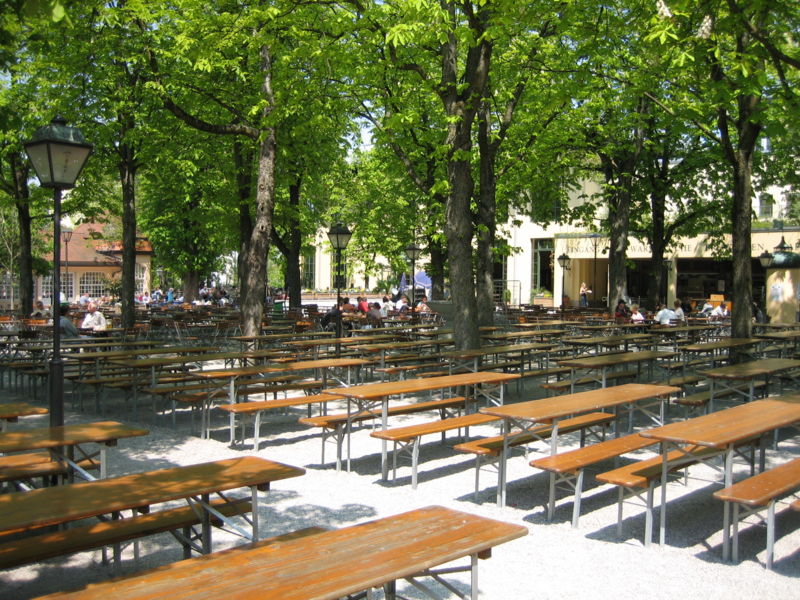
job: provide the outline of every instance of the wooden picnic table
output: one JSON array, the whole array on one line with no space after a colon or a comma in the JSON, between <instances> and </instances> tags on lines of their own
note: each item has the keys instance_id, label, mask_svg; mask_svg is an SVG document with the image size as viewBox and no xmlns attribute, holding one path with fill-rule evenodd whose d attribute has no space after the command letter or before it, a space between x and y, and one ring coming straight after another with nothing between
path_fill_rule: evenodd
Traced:
<instances>
[{"instance_id":1,"label":"wooden picnic table","mask_svg":"<svg viewBox=\"0 0 800 600\"><path fill-rule=\"evenodd\" d=\"M381 428L386 430L388 423L389 398L393 396L412 395L438 390L443 392L452 388L470 387L474 396L479 394L492 403L503 404L504 385L509 381L519 378L519 374L501 373L484 371L442 376L411 379L389 382L373 383L345 388L328 389L323 392L343 397L348 401L348 415L355 415L368 411L376 414L380 405ZM385 480L388 476L387 441L382 439L382 476ZM350 465L349 436L351 423L347 422L346 429L348 442L347 465L349 471ZM491 388L497 388L499 394L493 397ZM337 456L341 456L341 448L338 449Z\"/></svg>"},{"instance_id":2,"label":"wooden picnic table","mask_svg":"<svg viewBox=\"0 0 800 600\"><path fill-rule=\"evenodd\" d=\"M659 536L660 544L665 544L666 518L666 485L669 472L677 466L688 461L707 461L719 455L724 456L724 488L732 485L734 453L737 446L750 440L757 440L765 434L800 421L800 396L795 396L755 401L687 420L644 431L639 434L659 441L662 458L660 527ZM682 450L691 446L701 446L708 450L699 459L696 452L688 457L670 458L670 452L675 449ZM730 535L730 530L723 528L723 558L727 560ZM729 524L730 503L724 502L724 522ZM760 442L760 469L764 468L764 444Z\"/></svg>"},{"instance_id":3,"label":"wooden picnic table","mask_svg":"<svg viewBox=\"0 0 800 600\"><path fill-rule=\"evenodd\" d=\"M760 333L754 336L761 339L779 343L782 345L781 356L788 357L794 354L797 350L798 340L800 340L800 330L792 329L791 330L777 331L766 333Z\"/></svg>"},{"instance_id":4,"label":"wooden picnic table","mask_svg":"<svg viewBox=\"0 0 800 600\"><path fill-rule=\"evenodd\" d=\"M418 350L433 347L438 351L443 346L451 345L455 342L451 339L432 339L428 340L421 340L402 342L366 343L350 346L355 350L365 353L374 354L378 354L380 357L379 368L385 367L386 359L391 352L399 352L411 350Z\"/></svg>"},{"instance_id":5,"label":"wooden picnic table","mask_svg":"<svg viewBox=\"0 0 800 600\"><path fill-rule=\"evenodd\" d=\"M28 416L43 415L48 413L48 409L34 406L30 404L22 402L15 402L13 403L6 403L0 404L0 433L5 431L8 423L15 422L21 417Z\"/></svg>"},{"instance_id":6,"label":"wooden picnic table","mask_svg":"<svg viewBox=\"0 0 800 600\"><path fill-rule=\"evenodd\" d=\"M143 600L147 598L246 600L256 597L265 600L331 600L352 596L375 587L383 587L388 600L396 598L396 580L434 577L447 579L455 572L466 572L470 574L467 598L478 599L478 558L488 558L494 546L525 536L528 532L527 527L502 522L438 506L432 506L348 527L263 545L257 545L184 561L115 581L99 583L77 591L46 596L51 600L105 600L110 597L120 600ZM438 570L437 566L468 557L468 565Z\"/></svg>"},{"instance_id":7,"label":"wooden picnic table","mask_svg":"<svg viewBox=\"0 0 800 600\"><path fill-rule=\"evenodd\" d=\"M635 333L629 334L605 336L578 337L572 338L561 338L561 343L578 347L615 347L624 346L624 350L628 351L629 347L629 343L633 342L641 346L645 341L650 343L645 345L652 345L655 340L651 334Z\"/></svg>"},{"instance_id":8,"label":"wooden picnic table","mask_svg":"<svg viewBox=\"0 0 800 600\"><path fill-rule=\"evenodd\" d=\"M524 372L526 364L531 364L530 354L538 350L546 353L553 348L553 343L544 343L536 342L530 343L499 345L486 345L476 349L458 350L450 350L441 352L439 356L448 361L451 374L461 369L467 369L475 372L479 371L484 359L490 357L495 357L495 363L502 355L513 354L520 354L520 373Z\"/></svg>"},{"instance_id":9,"label":"wooden picnic table","mask_svg":"<svg viewBox=\"0 0 800 600\"><path fill-rule=\"evenodd\" d=\"M209 505L208 495L245 487L251 488L252 502L251 507L257 507L257 489L266 490L272 482L303 475L306 470L261 458L249 456L132 474L92 481L38 489L23 493L0 495L0 510L4 516L0 523L0 533L25 532L48 526L57 526L93 517L130 510L143 513L149 507L176 500L190 500L204 512ZM208 519L203 519L202 547L206 553L211 551L210 526ZM258 511L252 509L252 541L259 540Z\"/></svg>"},{"instance_id":10,"label":"wooden picnic table","mask_svg":"<svg viewBox=\"0 0 800 600\"><path fill-rule=\"evenodd\" d=\"M765 358L699 372L709 380L710 388L709 410L714 411L715 388L718 388L742 397L747 401L753 401L754 395L756 380L762 377L768 393L770 376L779 375L790 376L789 372L800 369L800 360L784 358ZM739 386L744 381L748 386L743 389Z\"/></svg>"},{"instance_id":11,"label":"wooden picnic table","mask_svg":"<svg viewBox=\"0 0 800 600\"><path fill-rule=\"evenodd\" d=\"M546 398L500 406L483 407L479 412L502 419L503 450L500 457L498 473L499 479L497 501L499 506L503 506L505 501L506 479L506 464L508 456L509 445L515 437L533 435L534 439L539 438L535 433L535 429L538 424L547 422L552 424L549 441L551 454L557 453L559 422L565 418L584 413L612 408L615 413L615 435L619 435L619 418L621 410L628 412L631 424L633 414L637 410L659 425L664 425L664 407L669 395L680 393L680 388L671 386L633 383L581 392L550 398ZM658 406L657 412L651 409L654 404ZM655 403L644 404L650 400L655 400Z\"/></svg>"},{"instance_id":12,"label":"wooden picnic table","mask_svg":"<svg viewBox=\"0 0 800 600\"><path fill-rule=\"evenodd\" d=\"M597 380L601 387L606 387L607 375L610 369L629 364L635 364L640 371L642 362L651 363L659 359L670 359L677 356L677 352L661 351L640 351L636 352L626 352L596 356L561 360L556 363L560 365L570 367L573 384L570 391L574 392L575 371L585 370L589 372L600 371L600 379Z\"/></svg>"},{"instance_id":13,"label":"wooden picnic table","mask_svg":"<svg viewBox=\"0 0 800 600\"><path fill-rule=\"evenodd\" d=\"M319 348L323 346L350 346L364 343L364 339L356 337L347 337L333 338L321 339L307 339L286 341L281 345L298 349L301 351L311 351L312 356L315 357L319 354ZM387 341L398 339L398 335L382 334L370 337L370 342Z\"/></svg>"},{"instance_id":14,"label":"wooden picnic table","mask_svg":"<svg viewBox=\"0 0 800 600\"><path fill-rule=\"evenodd\" d=\"M90 423L28 429L10 432L0 433L0 454L46 449L50 452L54 460L65 462L76 472L87 478L93 478L76 464L76 450L80 455L79 460L100 455L100 478L107 477L107 463L106 456L107 448L117 445L118 440L133 437L148 435L148 430L132 427L112 421ZM87 452L81 447L86 444L99 444L99 452Z\"/></svg>"},{"instance_id":15,"label":"wooden picnic table","mask_svg":"<svg viewBox=\"0 0 800 600\"><path fill-rule=\"evenodd\" d=\"M356 358L333 358L281 363L270 363L245 367L191 372L192 377L210 382L221 381L216 387L210 384L208 396L201 406L201 437L207 437L210 428L209 415L213 391L223 386L228 388L228 402L232 404L236 402L237 394L237 383L240 378L270 374L294 372L313 371L316 377L321 377L323 389L327 384L328 380L335 377L334 369L347 369L347 380L335 379L344 385L350 384L352 369L357 370L371 362L364 359Z\"/></svg>"},{"instance_id":16,"label":"wooden picnic table","mask_svg":"<svg viewBox=\"0 0 800 600\"><path fill-rule=\"evenodd\" d=\"M531 339L538 339L555 337L559 337L565 333L559 329L552 329L550 330L538 330L518 331L494 333L485 334L481 336L484 339L498 342Z\"/></svg>"},{"instance_id":17,"label":"wooden picnic table","mask_svg":"<svg viewBox=\"0 0 800 600\"><path fill-rule=\"evenodd\" d=\"M712 367L714 367L717 360L727 360L730 355L730 350L737 348L746 348L760 344L762 340L755 338L725 338L720 340L695 344L687 345L681 348L685 355L684 363L688 362L687 356L690 354L711 354Z\"/></svg>"}]
</instances>

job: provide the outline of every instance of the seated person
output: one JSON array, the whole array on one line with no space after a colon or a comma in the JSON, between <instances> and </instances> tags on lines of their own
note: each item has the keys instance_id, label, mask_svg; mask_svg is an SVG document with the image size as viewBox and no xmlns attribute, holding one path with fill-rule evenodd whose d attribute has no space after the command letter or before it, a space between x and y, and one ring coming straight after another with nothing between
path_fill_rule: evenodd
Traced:
<instances>
[{"instance_id":1,"label":"seated person","mask_svg":"<svg viewBox=\"0 0 800 600\"><path fill-rule=\"evenodd\" d=\"M728 317L729 315L725 302L723 302L712 310L710 314L710 318L717 319L723 319Z\"/></svg>"},{"instance_id":2,"label":"seated person","mask_svg":"<svg viewBox=\"0 0 800 600\"><path fill-rule=\"evenodd\" d=\"M674 311L670 309L664 304L658 304L658 311L654 318L659 324L664 325L670 325L672 320L676 318Z\"/></svg>"},{"instance_id":3,"label":"seated person","mask_svg":"<svg viewBox=\"0 0 800 600\"><path fill-rule=\"evenodd\" d=\"M379 328L383 326L380 303L375 302L371 304L369 309L366 313L367 325L371 327Z\"/></svg>"},{"instance_id":4,"label":"seated person","mask_svg":"<svg viewBox=\"0 0 800 600\"><path fill-rule=\"evenodd\" d=\"M391 301L388 296L383 296L383 304L381 307L381 314L382 318L386 318L389 316L390 312L394 310L394 302Z\"/></svg>"},{"instance_id":5,"label":"seated person","mask_svg":"<svg viewBox=\"0 0 800 600\"><path fill-rule=\"evenodd\" d=\"M67 338L76 338L80 337L77 327L75 325L69 317L70 308L68 304L61 304L60 313L59 325L62 337Z\"/></svg>"},{"instance_id":6,"label":"seated person","mask_svg":"<svg viewBox=\"0 0 800 600\"><path fill-rule=\"evenodd\" d=\"M703 305L701 310L700 311L701 316L708 316L712 312L714 308L708 300L706 300Z\"/></svg>"},{"instance_id":7,"label":"seated person","mask_svg":"<svg viewBox=\"0 0 800 600\"><path fill-rule=\"evenodd\" d=\"M682 321L686 320L685 314L680 300L676 299L674 302L674 306L673 311L677 320Z\"/></svg>"},{"instance_id":8,"label":"seated person","mask_svg":"<svg viewBox=\"0 0 800 600\"><path fill-rule=\"evenodd\" d=\"M357 300L358 303L357 306L358 311L363 314L367 314L371 307L368 302L366 297L359 297Z\"/></svg>"},{"instance_id":9,"label":"seated person","mask_svg":"<svg viewBox=\"0 0 800 600\"><path fill-rule=\"evenodd\" d=\"M396 310L401 314L405 314L409 309L409 304L407 296L402 295L398 300L395 306Z\"/></svg>"},{"instance_id":10,"label":"seated person","mask_svg":"<svg viewBox=\"0 0 800 600\"><path fill-rule=\"evenodd\" d=\"M631 322L636 323L640 323L644 322L645 318L644 314L640 312L637 304L633 304L631 307L631 314L630 318Z\"/></svg>"},{"instance_id":11,"label":"seated person","mask_svg":"<svg viewBox=\"0 0 800 600\"><path fill-rule=\"evenodd\" d=\"M432 312L430 308L427 304L427 296L423 295L418 303L416 307L416 311L420 313L427 313Z\"/></svg>"},{"instance_id":12,"label":"seated person","mask_svg":"<svg viewBox=\"0 0 800 600\"><path fill-rule=\"evenodd\" d=\"M351 313L356 312L356 306L351 303L349 297L345 297L342 301L342 305L341 309L343 313Z\"/></svg>"},{"instance_id":13,"label":"seated person","mask_svg":"<svg viewBox=\"0 0 800 600\"><path fill-rule=\"evenodd\" d=\"M84 329L90 329L96 331L101 331L107 329L107 322L105 316L97 308L96 303L90 302L87 306L87 311L81 327Z\"/></svg>"},{"instance_id":14,"label":"seated person","mask_svg":"<svg viewBox=\"0 0 800 600\"><path fill-rule=\"evenodd\" d=\"M626 319L630 318L631 314L626 304L625 300L621 299L618 302L615 312L615 318L620 319Z\"/></svg>"},{"instance_id":15,"label":"seated person","mask_svg":"<svg viewBox=\"0 0 800 600\"><path fill-rule=\"evenodd\" d=\"M45 318L49 317L49 314L41 300L37 300L35 304L34 309L30 316L32 318L38 319Z\"/></svg>"}]
</instances>

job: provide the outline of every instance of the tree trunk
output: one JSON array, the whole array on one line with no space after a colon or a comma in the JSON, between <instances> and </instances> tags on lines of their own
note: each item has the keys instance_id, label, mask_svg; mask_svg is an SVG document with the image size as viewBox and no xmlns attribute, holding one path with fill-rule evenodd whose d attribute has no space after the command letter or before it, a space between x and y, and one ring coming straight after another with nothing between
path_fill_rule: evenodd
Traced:
<instances>
[{"instance_id":1,"label":"tree trunk","mask_svg":"<svg viewBox=\"0 0 800 600\"><path fill-rule=\"evenodd\" d=\"M21 156L17 154L12 160L11 165L14 182L14 195L20 239L20 251L18 260L20 299L20 314L24 317L28 317L33 312L33 268L31 222L28 183L29 169L27 161L23 161Z\"/></svg>"},{"instance_id":2,"label":"tree trunk","mask_svg":"<svg viewBox=\"0 0 800 600\"><path fill-rule=\"evenodd\" d=\"M276 133L274 127L268 127L262 133L259 149L258 164L258 177L256 193L255 221L246 251L242 278L247 292L242 304L243 335L256 335L260 333L261 322L263 317L267 268L267 255L271 233L275 186L274 173L276 153ZM263 81L262 90L265 102L263 114L265 120L269 115L274 99L272 89L271 52L267 46L262 46L261 51Z\"/></svg>"},{"instance_id":3,"label":"tree trunk","mask_svg":"<svg viewBox=\"0 0 800 600\"><path fill-rule=\"evenodd\" d=\"M190 270L185 273L183 281L183 297L185 303L190 303L194 301L197 296L200 285L200 272L195 270Z\"/></svg>"},{"instance_id":4,"label":"tree trunk","mask_svg":"<svg viewBox=\"0 0 800 600\"><path fill-rule=\"evenodd\" d=\"M252 180L252 156L249 149L245 149L242 143L238 138L234 138L233 145L233 155L236 174L238 210L239 220L239 250L237 260L237 272L239 276L239 302L243 304L247 295L246 279L243 275L246 269L245 260L247 253L247 248L253 229L252 219L250 213L250 207Z\"/></svg>"},{"instance_id":5,"label":"tree trunk","mask_svg":"<svg viewBox=\"0 0 800 600\"><path fill-rule=\"evenodd\" d=\"M122 220L123 234L121 292L122 316L122 328L132 328L135 324L135 305L136 239L136 232L135 193L136 165L134 155L134 149L126 143L120 143L119 148L120 158L119 169L122 192L123 211Z\"/></svg>"},{"instance_id":6,"label":"tree trunk","mask_svg":"<svg viewBox=\"0 0 800 600\"><path fill-rule=\"evenodd\" d=\"M444 295L445 263L447 254L441 243L429 236L427 237L427 243L430 259L429 275L431 279L431 300L444 300Z\"/></svg>"},{"instance_id":7,"label":"tree trunk","mask_svg":"<svg viewBox=\"0 0 800 600\"><path fill-rule=\"evenodd\" d=\"M476 297L476 302L479 318L479 325L494 325L494 310L493 251L495 242L496 222L496 182L494 149L490 141L489 132L489 107L487 102L482 102L480 115L478 120L479 170L478 214L477 224Z\"/></svg>"},{"instance_id":8,"label":"tree trunk","mask_svg":"<svg viewBox=\"0 0 800 600\"><path fill-rule=\"evenodd\" d=\"M472 263L472 249L473 227L470 211L470 202L475 187L471 169L471 130L488 79L492 50L491 40L485 35L490 9L486 5L473 14L471 2L464 6L472 30L479 42L470 46L464 59L458 57L458 40L452 32L441 47L442 82L440 88L440 95L448 121L447 146L447 171L449 190L445 213L446 218L445 231L447 241L454 320L454 341L457 349L472 349L480 346L477 308ZM452 23L457 21L456 2L443 2ZM458 65L463 61L464 75L458 75Z\"/></svg>"},{"instance_id":9,"label":"tree trunk","mask_svg":"<svg viewBox=\"0 0 800 600\"><path fill-rule=\"evenodd\" d=\"M733 276L731 336L735 338L749 338L752 332L752 300L751 226L752 194L752 153L739 151L737 155L737 162L734 168L732 222L732 248Z\"/></svg>"}]
</instances>

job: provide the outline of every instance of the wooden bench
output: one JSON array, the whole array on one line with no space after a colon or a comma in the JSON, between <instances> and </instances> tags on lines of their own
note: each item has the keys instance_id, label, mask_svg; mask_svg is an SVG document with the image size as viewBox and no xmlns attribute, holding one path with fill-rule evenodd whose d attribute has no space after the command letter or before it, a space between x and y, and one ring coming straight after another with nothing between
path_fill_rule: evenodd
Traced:
<instances>
[{"instance_id":1,"label":"wooden bench","mask_svg":"<svg viewBox=\"0 0 800 600\"><path fill-rule=\"evenodd\" d=\"M333 437L337 447L337 470L341 469L342 447L344 438L352 424L382 417L381 413L367 410L351 414L342 413L338 414L301 418L299 422L309 426L322 428L322 452L321 463L325 464L325 446L329 437ZM387 416L406 415L435 410L439 410L442 421L450 416L451 410L462 411L465 407L466 401L464 397L449 398L418 402L403 405L389 406Z\"/></svg>"},{"instance_id":2,"label":"wooden bench","mask_svg":"<svg viewBox=\"0 0 800 600\"><path fill-rule=\"evenodd\" d=\"M597 382L596 378L592 376L585 376L575 379L564 379L554 382L541 384L540 387L547 389L550 395L567 392L571 390L573 386L586 385L590 385ZM608 373L606 376L607 383L615 382L619 382L620 380L636 378L638 373L634 370L627 370Z\"/></svg>"},{"instance_id":3,"label":"wooden bench","mask_svg":"<svg viewBox=\"0 0 800 600\"><path fill-rule=\"evenodd\" d=\"M184 548L184 558L190 557L194 539L190 528L201 524L201 515L190 506L182 506L115 520L105 520L64 530L44 533L7 542L0 544L0 569L7 569L51 558L108 546L114 546L114 561L118 564L120 560L119 544L163 532L172 532ZM216 499L210 503L213 508L227 518L248 513L252 510L250 498L231 501ZM219 527L223 522L217 517L211 517L211 524ZM138 559L138 548L134 553Z\"/></svg>"},{"instance_id":4,"label":"wooden bench","mask_svg":"<svg viewBox=\"0 0 800 600\"><path fill-rule=\"evenodd\" d=\"M480 487L479 480L481 469L495 464L503 451L504 443L504 436L498 435L474 440L456 445L454 449L461 452L475 455L475 480L474 497L476 501ZM580 431L580 445L584 447L587 428L603 426L603 439L605 432L605 428L615 419L615 415L602 412L593 412L562 420L559 424L559 435ZM511 433L507 446L513 448L526 445L532 442L548 439L552 435L553 427L547 423L543 423L528 431Z\"/></svg>"},{"instance_id":5,"label":"wooden bench","mask_svg":"<svg viewBox=\"0 0 800 600\"><path fill-rule=\"evenodd\" d=\"M423 590L436 581L453 591L452 575L463 572L467 588L457 590L455 595L466 598L478 598L478 559L488 559L497 545L522 537L528 533L527 528L440 507L432 506L332 531L316 533L305 539L282 540L274 549L264 541L170 564L120 579L93 584L76 591L59 594L63 598L138 600L188 597L239 600L258 598L354 598L372 597L373 588L384 588L386 597L395 597L396 581L410 581ZM365 563L377 553L378 559Z\"/></svg>"},{"instance_id":6,"label":"wooden bench","mask_svg":"<svg viewBox=\"0 0 800 600\"><path fill-rule=\"evenodd\" d=\"M645 518L645 533L644 542L645 546L649 546L652 539L654 489L661 482L663 457L660 455L636 462L596 475L597 480L618 486L618 507L617 536L622 536L623 505L626 490L630 497L642 500L642 493L646 494L643 503L646 509ZM668 453L668 460L677 462L669 469L672 474L683 470L700 461L706 456L716 454L716 449L694 445L678 450L674 450ZM660 508L665 511L665 506Z\"/></svg>"},{"instance_id":7,"label":"wooden bench","mask_svg":"<svg viewBox=\"0 0 800 600\"><path fill-rule=\"evenodd\" d=\"M0 457L0 483L10 483L17 489L26 490L35 487L32 480L41 478L43 486L56 478L63 478L69 474L71 470L69 465L61 461L53 460L48 451L36 451L17 454L12 454ZM74 462L82 470L96 470L100 468L100 462L87 457Z\"/></svg>"},{"instance_id":8,"label":"wooden bench","mask_svg":"<svg viewBox=\"0 0 800 600\"><path fill-rule=\"evenodd\" d=\"M419 451L421 439L425 434L440 433L444 442L446 432L464 429L467 437L469 427L497 421L497 417L476 413L464 415L413 425L371 432L370 436L393 442L392 461L392 478L396 479L397 457L403 452L407 452L411 455L412 467L412 490L417 488L417 479Z\"/></svg>"},{"instance_id":9,"label":"wooden bench","mask_svg":"<svg viewBox=\"0 0 800 600\"><path fill-rule=\"evenodd\" d=\"M800 457L748 478L714 493L715 498L733 505L733 511L725 510L723 526L726 533L730 530L732 520L733 532L731 537L725 536L725 542L729 539L732 544L732 560L738 563L738 537L739 521L751 515L757 515L761 510L767 509L766 527L767 531L766 569L771 570L773 561L775 534L775 505L777 500L800 489ZM800 500L794 503L800 504ZM763 521L763 517L758 517Z\"/></svg>"},{"instance_id":10,"label":"wooden bench","mask_svg":"<svg viewBox=\"0 0 800 600\"><path fill-rule=\"evenodd\" d=\"M531 461L530 465L536 468L548 471L550 475L547 520L552 521L555 509L555 494L558 487L574 492L572 523L572 528L577 528L579 523L584 474L586 468L656 444L655 440L643 437L638 434L632 434Z\"/></svg>"},{"instance_id":11,"label":"wooden bench","mask_svg":"<svg viewBox=\"0 0 800 600\"><path fill-rule=\"evenodd\" d=\"M258 451L260 440L260 429L262 413L268 410L306 406L310 409L312 404L324 404L330 401L341 400L341 397L328 393L260 401L250 401L233 404L223 404L215 407L229 414L230 428L230 445L235 444L236 417L241 416L241 435L243 444L245 437L245 417L252 417L254 422L253 446L254 450Z\"/></svg>"},{"instance_id":12,"label":"wooden bench","mask_svg":"<svg viewBox=\"0 0 800 600\"><path fill-rule=\"evenodd\" d=\"M687 412L697 409L702 409L706 413L711 396L711 390L707 389L691 394L677 397L673 402L688 409ZM730 396L735 394L734 390L730 389L719 389L715 391L715 398L720 398ZM766 388L766 381L754 381L754 390L760 390ZM743 390L749 389L747 385L737 386L738 389Z\"/></svg>"}]
</instances>

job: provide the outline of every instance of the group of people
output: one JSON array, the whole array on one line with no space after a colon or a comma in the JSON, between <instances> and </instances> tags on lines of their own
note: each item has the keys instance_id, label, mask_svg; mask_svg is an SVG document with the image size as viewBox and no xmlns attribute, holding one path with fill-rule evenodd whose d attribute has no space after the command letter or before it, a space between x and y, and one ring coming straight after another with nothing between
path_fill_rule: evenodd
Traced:
<instances>
[{"instance_id":1,"label":"group of people","mask_svg":"<svg viewBox=\"0 0 800 600\"><path fill-rule=\"evenodd\" d=\"M671 309L664 303L658 304L652 316L652 320L662 325L668 325L674 322L684 322L692 306L676 298ZM622 321L627 320L634 322L643 322L647 318L637 304L633 304L629 309L625 300L620 299L615 310L615 318ZM729 317L729 312L726 303L722 302L714 308L707 300L698 314L714 320L722 320Z\"/></svg>"},{"instance_id":2,"label":"group of people","mask_svg":"<svg viewBox=\"0 0 800 600\"><path fill-rule=\"evenodd\" d=\"M321 324L324 329L332 330L335 326L339 314L343 315L360 313L366 317L366 327L383 327L383 320L395 313L402 315L408 314L412 309L407 296L401 294L396 301L386 295L382 297L382 302L374 302L370 303L366 297L357 297L354 305L348 297L343 298L340 305L335 305L323 316ZM412 310L418 313L430 313L432 309L427 305L427 296L423 296ZM349 330L352 325L347 319L343 324L343 328Z\"/></svg>"}]
</instances>

